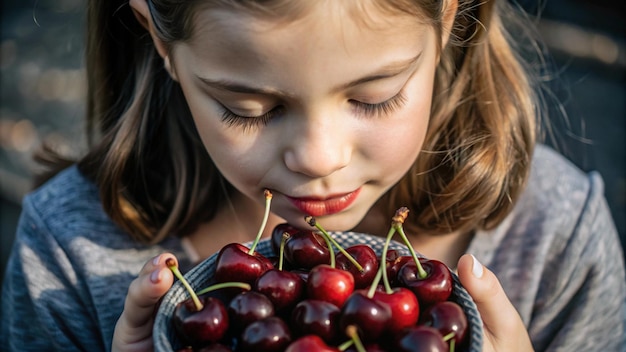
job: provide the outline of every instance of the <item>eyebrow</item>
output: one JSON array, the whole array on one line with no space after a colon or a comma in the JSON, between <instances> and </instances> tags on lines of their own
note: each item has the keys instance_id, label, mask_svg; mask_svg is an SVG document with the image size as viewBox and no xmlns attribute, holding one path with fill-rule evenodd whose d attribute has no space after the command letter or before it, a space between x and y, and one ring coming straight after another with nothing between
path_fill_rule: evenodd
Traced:
<instances>
[{"instance_id":1,"label":"eyebrow","mask_svg":"<svg viewBox=\"0 0 626 352\"><path fill-rule=\"evenodd\" d=\"M339 91L347 89L366 83L394 77L399 75L405 72L414 66L418 61L421 56L421 51L419 54L411 58L390 63L378 69L372 74L339 86L333 89L333 91ZM249 86L241 83L227 80L215 80L200 76L196 76L201 82L212 88L237 93L253 94L292 97L292 93L271 88Z\"/></svg>"}]
</instances>

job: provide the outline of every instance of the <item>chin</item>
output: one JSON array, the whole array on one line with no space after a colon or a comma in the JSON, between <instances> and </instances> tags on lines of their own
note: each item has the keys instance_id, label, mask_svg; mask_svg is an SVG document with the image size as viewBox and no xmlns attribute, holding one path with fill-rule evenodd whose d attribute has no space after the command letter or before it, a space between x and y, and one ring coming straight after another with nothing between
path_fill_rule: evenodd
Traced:
<instances>
[{"instance_id":1,"label":"chin","mask_svg":"<svg viewBox=\"0 0 626 352\"><path fill-rule=\"evenodd\" d=\"M363 217L350 212L351 213L341 213L316 217L315 218L316 222L320 225L327 231L349 231L356 227L359 224ZM304 215L300 215L291 221L287 220L291 225L305 229L311 229L311 226L306 223L304 219Z\"/></svg>"}]
</instances>

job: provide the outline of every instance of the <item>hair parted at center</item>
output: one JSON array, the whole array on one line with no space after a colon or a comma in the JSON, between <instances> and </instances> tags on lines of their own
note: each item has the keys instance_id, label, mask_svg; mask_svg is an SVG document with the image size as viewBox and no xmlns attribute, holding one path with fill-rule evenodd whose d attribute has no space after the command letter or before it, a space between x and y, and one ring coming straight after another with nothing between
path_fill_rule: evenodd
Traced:
<instances>
[{"instance_id":1,"label":"hair parted at center","mask_svg":"<svg viewBox=\"0 0 626 352\"><path fill-rule=\"evenodd\" d=\"M79 161L78 168L98 186L104 209L115 222L140 242L155 243L172 234L183 236L214 216L234 190L218 171L203 146L178 83L172 80L147 31L135 20L127 0L94 1L88 3L86 60L88 79L87 117L92 146L90 152ZM506 1L480 1L460 0L448 44L440 49L441 59L437 70L431 118L424 146L412 168L379 202L387 207L391 215L398 206L407 206L412 212L406 224L413 230L434 234L492 228L501 222L511 209L526 183L535 142L537 111L532 79L513 47L513 40L503 26L504 17L515 13ZM228 6L257 12L261 15L287 15L286 11L303 11L301 6L288 6L303 1L203 0L147 0L158 34L166 45L189 39L193 32L194 14L198 7ZM445 1L413 0L388 0L384 8L422 15L440 34Z\"/></svg>"}]
</instances>

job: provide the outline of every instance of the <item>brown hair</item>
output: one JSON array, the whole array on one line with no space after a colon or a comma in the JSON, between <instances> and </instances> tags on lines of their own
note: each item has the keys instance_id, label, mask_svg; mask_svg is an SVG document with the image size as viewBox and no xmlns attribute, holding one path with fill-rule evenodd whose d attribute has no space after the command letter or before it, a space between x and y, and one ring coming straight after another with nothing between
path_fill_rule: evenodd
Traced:
<instances>
[{"instance_id":1,"label":"brown hair","mask_svg":"<svg viewBox=\"0 0 626 352\"><path fill-rule=\"evenodd\" d=\"M97 184L105 210L116 223L138 240L155 243L170 234L187 234L203 221L211 219L233 190L220 174L207 154L197 134L180 88L167 74L147 32L135 20L126 0L89 1L88 12L87 71L88 75L88 124L95 148L79 162L79 169ZM503 24L503 16L513 13L506 1L460 1L449 44L441 52L441 61L437 74L431 121L424 148L410 172L381 199L391 215L399 205L407 206L413 211L408 224L420 231L435 234L495 226L507 215L525 184L535 138L535 106L530 81L511 45ZM188 39L191 34L194 9L207 1L177 0L147 0L157 29L165 44ZM441 33L442 1L419 1L393 0L387 8L417 13L427 19ZM271 14L289 7L286 1L212 1L221 6L235 6Z\"/></svg>"}]
</instances>

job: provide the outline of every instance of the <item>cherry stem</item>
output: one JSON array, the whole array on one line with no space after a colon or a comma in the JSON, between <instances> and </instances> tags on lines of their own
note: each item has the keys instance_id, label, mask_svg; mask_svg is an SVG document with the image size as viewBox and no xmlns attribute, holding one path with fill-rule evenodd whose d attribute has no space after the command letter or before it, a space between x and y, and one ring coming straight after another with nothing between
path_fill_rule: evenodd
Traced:
<instances>
[{"instance_id":1,"label":"cherry stem","mask_svg":"<svg viewBox=\"0 0 626 352\"><path fill-rule=\"evenodd\" d=\"M346 329L346 333L354 342L354 347L355 345L357 351L360 352L366 352L366 350L358 334L358 333L357 329L355 325L349 325Z\"/></svg>"},{"instance_id":2,"label":"cherry stem","mask_svg":"<svg viewBox=\"0 0 626 352\"><path fill-rule=\"evenodd\" d=\"M456 342L454 339L455 333L454 331L449 333L443 337L443 341L449 343L449 352L454 352L455 350L455 346Z\"/></svg>"},{"instance_id":3,"label":"cherry stem","mask_svg":"<svg viewBox=\"0 0 626 352\"><path fill-rule=\"evenodd\" d=\"M278 270L281 271L283 270L284 254L284 250L286 243L286 241L290 238L290 234L287 232L283 232L279 249L279 257Z\"/></svg>"},{"instance_id":4,"label":"cherry stem","mask_svg":"<svg viewBox=\"0 0 626 352\"><path fill-rule=\"evenodd\" d=\"M251 290L251 285L247 283L241 282L225 282L221 283L218 283L207 287L197 292L199 293L196 294L200 295L213 291L220 289L227 288L240 288L248 291Z\"/></svg>"},{"instance_id":5,"label":"cherry stem","mask_svg":"<svg viewBox=\"0 0 626 352\"><path fill-rule=\"evenodd\" d=\"M253 243L248 252L250 255L254 254L256 248L261 238L266 226L269 217L271 200L273 195L267 188L264 192L265 198L265 210L263 220L256 237Z\"/></svg>"},{"instance_id":6,"label":"cherry stem","mask_svg":"<svg viewBox=\"0 0 626 352\"><path fill-rule=\"evenodd\" d=\"M408 248L415 263L417 268L418 274L418 279L423 279L427 277L428 273L424 270L414 249L408 238L404 232L403 228L403 224L407 217L409 211L407 207L402 207L397 210L395 215L392 219L392 226L400 235L403 241Z\"/></svg>"},{"instance_id":7,"label":"cherry stem","mask_svg":"<svg viewBox=\"0 0 626 352\"><path fill-rule=\"evenodd\" d=\"M346 350L354 344L354 341L351 339L348 340L336 347L340 351L344 351Z\"/></svg>"},{"instance_id":8,"label":"cherry stem","mask_svg":"<svg viewBox=\"0 0 626 352\"><path fill-rule=\"evenodd\" d=\"M388 250L391 240L393 236L396 232L396 229L393 225L389 230L386 238L381 255L381 259L380 270L382 273L382 278L386 293L389 294L393 293L391 286L389 282L386 265L386 261Z\"/></svg>"},{"instance_id":9,"label":"cherry stem","mask_svg":"<svg viewBox=\"0 0 626 352\"><path fill-rule=\"evenodd\" d=\"M317 228L323 235L327 240L327 245L328 244L330 252L332 253L334 252L331 245L328 242L329 240L338 250L361 272L365 271L358 261L344 249L318 222L314 218L310 216L305 216L305 220L309 225Z\"/></svg>"},{"instance_id":10,"label":"cherry stem","mask_svg":"<svg viewBox=\"0 0 626 352\"><path fill-rule=\"evenodd\" d=\"M166 265L178 279L188 291L193 302L197 310L198 311L203 310L204 306L200 301L197 294L195 293L193 289L180 271L178 267L177 262L172 258L167 258L165 262Z\"/></svg>"},{"instance_id":11,"label":"cherry stem","mask_svg":"<svg viewBox=\"0 0 626 352\"><path fill-rule=\"evenodd\" d=\"M386 271L386 267L385 269L382 265L380 265L378 270L367 293L367 297L372 299L377 288L382 276L384 275L383 272ZM388 292L385 286L386 292L387 293L392 293L391 289L390 288Z\"/></svg>"}]
</instances>

